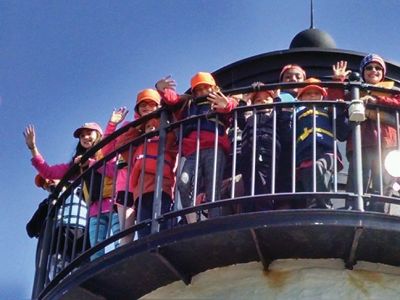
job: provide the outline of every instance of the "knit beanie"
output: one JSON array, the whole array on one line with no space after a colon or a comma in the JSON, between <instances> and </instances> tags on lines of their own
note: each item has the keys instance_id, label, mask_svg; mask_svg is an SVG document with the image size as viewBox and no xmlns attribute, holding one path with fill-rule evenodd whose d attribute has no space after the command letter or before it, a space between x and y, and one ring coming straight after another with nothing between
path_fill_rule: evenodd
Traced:
<instances>
[{"instance_id":1,"label":"knit beanie","mask_svg":"<svg viewBox=\"0 0 400 300\"><path fill-rule=\"evenodd\" d=\"M360 73L364 81L364 70L367 65L373 62L379 64L383 69L383 75L382 80L383 80L386 74L386 65L384 61L379 55L373 54L369 54L363 58L360 64Z\"/></svg>"}]
</instances>

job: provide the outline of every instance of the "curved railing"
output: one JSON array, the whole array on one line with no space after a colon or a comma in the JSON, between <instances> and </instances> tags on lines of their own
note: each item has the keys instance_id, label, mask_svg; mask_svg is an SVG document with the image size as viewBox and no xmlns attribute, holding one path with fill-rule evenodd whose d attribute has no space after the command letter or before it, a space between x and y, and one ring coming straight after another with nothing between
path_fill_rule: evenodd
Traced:
<instances>
[{"instance_id":1,"label":"curved railing","mask_svg":"<svg viewBox=\"0 0 400 300\"><path fill-rule=\"evenodd\" d=\"M100 250L112 251L116 244L121 238L131 235L144 228L151 227L151 234L160 232L160 226L172 229L177 226L184 226L188 221L201 222L207 219L207 212L217 212L212 216L219 218L229 215L250 212L243 207L250 201L268 202L272 201L281 209L288 209L282 203L292 203L306 199L334 199L334 208L364 211L366 202L389 204L400 204L400 199L395 195L388 195L384 190L383 176L384 172L383 160L388 150L382 146L381 132L383 123L396 129L396 144L392 149L400 149L400 139L399 108L368 104L367 108L372 111L377 130L378 142L376 146L378 157L377 171L379 180L378 190L364 192L362 168L364 150L362 146L361 121L346 121L351 128L347 141L350 137L353 141L352 159L354 162L352 174L347 174L347 163L341 171L338 165L340 154L345 161L344 143L337 141L337 119L338 111L348 110L360 96L360 92L369 91L383 92L389 95L399 93L399 91L380 88L361 83L357 77L349 77L353 80L342 83L334 82L324 82L320 84L330 89L338 89L346 92L345 101L310 101L282 102L252 106L239 106L229 113L231 144L231 152L228 157L223 178L223 195L218 200L214 191L208 202L200 203L198 197L193 197L191 207L182 208L178 189L174 190L174 201L171 211L161 215L161 203L167 134L173 132L176 136L176 160L175 173L179 175L183 162L182 147L185 127L189 124L197 124L197 134L195 158L194 195L201 194L198 188L200 144L199 132L201 119L214 118L218 121L227 117L213 112L180 120L174 120L174 109L165 107L151 114L132 122L108 136L84 155L83 161L87 160L109 143L122 136L131 128L143 125L146 121L156 118L160 118L160 127L156 130L139 136L107 154L77 177L78 166L73 166L57 187L55 192L49 197L49 209L45 229L40 239L33 294L34 298L53 287L83 265L90 263L91 257ZM115 199L118 167L114 159L123 152L128 152L127 174L129 179L132 172L132 162L135 148L142 144L145 152L151 137L158 137L158 154L156 160L155 189L153 205L153 218L145 220L136 219L136 225L126 228L124 221L120 224L120 232L115 234L110 233L111 221L107 225L107 238L95 245L89 246L89 222L84 226L73 216L85 213L88 221L90 205L95 194L100 194L99 199L94 199L101 204L103 200L102 194L94 189L95 173L102 175L99 188L102 192L105 181L107 167L113 167L112 199ZM270 185L268 193L257 193L255 184L257 147L256 130L253 131L251 160L244 165L241 159L238 121L245 113L255 116L268 109L273 126L270 154L269 170L271 175L268 180ZM331 190L327 191L318 190L316 163L318 147L316 136L316 121L318 109L323 107L331 116L333 141L332 154L333 162ZM307 106L313 115L311 162L311 190L300 190L298 184L299 179L296 148L300 133L297 129L297 113L300 106ZM277 143L284 143L282 135L286 136L285 145L292 149L288 161L284 162L289 167L291 184L284 188L279 188L278 184L282 177L279 171L281 162L278 158ZM224 91L226 95L234 95L271 89L286 89L305 86L305 83L278 83L255 87L251 86ZM217 164L217 150L220 146L216 137L213 147L214 155L212 163L214 170L212 178L213 190L218 189L215 168ZM240 175L246 167L251 179L247 189L239 188ZM139 217L142 203L143 180L139 179L139 185L137 212ZM346 188L347 175L352 176L354 189ZM82 191L85 187L85 181L90 195L85 199ZM289 117L286 124L281 122L283 112ZM254 117L252 126L257 129L257 117ZM219 134L219 127L215 126L215 137ZM372 209L373 205L368 205L369 209L376 213L383 213ZM99 225L91 234L98 235ZM93 218L99 218L101 212L99 210ZM144 176L144 164L139 178Z\"/></svg>"}]
</instances>

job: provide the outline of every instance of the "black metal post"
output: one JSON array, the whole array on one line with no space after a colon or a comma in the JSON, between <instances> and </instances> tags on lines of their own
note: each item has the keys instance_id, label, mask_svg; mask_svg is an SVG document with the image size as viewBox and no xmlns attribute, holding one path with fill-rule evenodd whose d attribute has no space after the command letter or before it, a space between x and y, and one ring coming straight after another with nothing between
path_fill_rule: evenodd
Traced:
<instances>
[{"instance_id":1,"label":"black metal post","mask_svg":"<svg viewBox=\"0 0 400 300\"><path fill-rule=\"evenodd\" d=\"M159 232L160 225L156 219L161 215L162 188L163 180L163 174L166 145L166 138L167 132L166 127L168 126L167 121L167 112L164 110L161 111L160 119L159 136L158 151L156 171L156 181L154 197L153 202L153 211L151 227L151 233Z\"/></svg>"},{"instance_id":2,"label":"black metal post","mask_svg":"<svg viewBox=\"0 0 400 300\"><path fill-rule=\"evenodd\" d=\"M43 236L42 245L39 250L40 252L39 256L39 260L35 274L34 284L33 289L32 295L32 299L37 299L40 293L43 289L46 281L47 275L47 266L48 258L50 254L51 238L51 234L54 220L51 213L55 211L55 209L52 210L52 200L49 196L48 207L48 211L46 219L46 223L44 232Z\"/></svg>"},{"instance_id":3,"label":"black metal post","mask_svg":"<svg viewBox=\"0 0 400 300\"><path fill-rule=\"evenodd\" d=\"M363 180L362 157L361 132L361 122L353 122L353 148L352 159L354 174L352 174L355 188L355 192L357 196L355 203L355 210L364 211L363 193ZM360 94L359 87L354 84L351 88L351 100L357 100L360 98ZM349 77L350 81L356 81L360 82L360 74L354 72Z\"/></svg>"}]
</instances>

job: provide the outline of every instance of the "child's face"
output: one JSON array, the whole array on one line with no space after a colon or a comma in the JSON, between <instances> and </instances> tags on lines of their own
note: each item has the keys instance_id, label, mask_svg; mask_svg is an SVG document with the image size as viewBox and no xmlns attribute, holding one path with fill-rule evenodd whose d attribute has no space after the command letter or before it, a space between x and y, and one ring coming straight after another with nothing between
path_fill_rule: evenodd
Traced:
<instances>
[{"instance_id":1,"label":"child's face","mask_svg":"<svg viewBox=\"0 0 400 300\"><path fill-rule=\"evenodd\" d=\"M85 149L87 149L91 148L95 144L98 139L98 134L96 130L86 129L82 129L79 135L80 143Z\"/></svg>"},{"instance_id":2,"label":"child's face","mask_svg":"<svg viewBox=\"0 0 400 300\"><path fill-rule=\"evenodd\" d=\"M285 71L282 77L282 82L293 83L299 82L303 82L305 79L303 75L298 69L294 68ZM290 92L296 93L298 92L298 88L291 88L293 89L288 89L285 91Z\"/></svg>"},{"instance_id":3,"label":"child's face","mask_svg":"<svg viewBox=\"0 0 400 300\"><path fill-rule=\"evenodd\" d=\"M289 69L283 74L282 78L282 82L303 82L305 79L300 71L294 68L293 69Z\"/></svg>"},{"instance_id":4,"label":"child's face","mask_svg":"<svg viewBox=\"0 0 400 300\"><path fill-rule=\"evenodd\" d=\"M255 105L271 103L273 102L273 99L268 92L264 91L260 91L262 92L257 92L253 100L253 104Z\"/></svg>"},{"instance_id":5,"label":"child's face","mask_svg":"<svg viewBox=\"0 0 400 300\"><path fill-rule=\"evenodd\" d=\"M299 98L299 100L322 100L323 98L323 96L319 90L315 89L308 89L310 90L306 90L304 93L303 92Z\"/></svg>"},{"instance_id":6,"label":"child's face","mask_svg":"<svg viewBox=\"0 0 400 300\"><path fill-rule=\"evenodd\" d=\"M146 133L156 130L156 129L153 123L149 122L147 122L145 126L145 133Z\"/></svg>"},{"instance_id":7,"label":"child's face","mask_svg":"<svg viewBox=\"0 0 400 300\"><path fill-rule=\"evenodd\" d=\"M144 116L158 109L158 105L155 101L151 100L145 100L141 102L140 102L138 106L138 112L140 116Z\"/></svg>"},{"instance_id":8,"label":"child's face","mask_svg":"<svg viewBox=\"0 0 400 300\"><path fill-rule=\"evenodd\" d=\"M383 80L383 69L381 65L377 63L372 62L365 67L363 72L364 72L363 76L367 84L376 84Z\"/></svg>"},{"instance_id":9,"label":"child's face","mask_svg":"<svg viewBox=\"0 0 400 300\"><path fill-rule=\"evenodd\" d=\"M207 96L208 94L212 92L212 86L208 84L198 84L193 90L193 95L195 98L200 97Z\"/></svg>"},{"instance_id":10,"label":"child's face","mask_svg":"<svg viewBox=\"0 0 400 300\"><path fill-rule=\"evenodd\" d=\"M45 184L43 185L43 189L49 192L50 193L54 191L54 189L59 182L61 180L46 180Z\"/></svg>"}]
</instances>

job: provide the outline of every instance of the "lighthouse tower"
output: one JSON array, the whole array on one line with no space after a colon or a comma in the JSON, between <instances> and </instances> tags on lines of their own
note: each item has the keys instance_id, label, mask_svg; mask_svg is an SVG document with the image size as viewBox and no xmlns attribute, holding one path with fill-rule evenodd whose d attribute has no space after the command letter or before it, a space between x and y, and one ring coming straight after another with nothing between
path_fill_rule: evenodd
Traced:
<instances>
[{"instance_id":1,"label":"lighthouse tower","mask_svg":"<svg viewBox=\"0 0 400 300\"><path fill-rule=\"evenodd\" d=\"M240 194L235 186L238 158L233 151L227 174L229 195L221 200L182 209L176 204L174 210L164 215L158 214L152 219L144 220L95 246L74 255L73 259L55 272L50 261L52 245L58 234L50 218L43 236L44 242L39 254L41 258L35 277L34 298L45 299L171 299L179 298L224 299L338 299L396 299L400 293L400 217L395 211L400 202L396 195L387 196L382 193L366 193L362 190L346 191L348 163L344 163L344 169L336 172L331 192L298 193L296 189L283 193L273 192L269 194ZM337 48L331 35L312 27L294 36L288 49L265 53L234 62L212 73L223 91L232 95L253 91L252 82L264 82L266 88L276 89L291 86L277 82L282 66L295 63L307 71L307 76L319 78L325 86L343 89L350 97L374 89L362 83L360 77L355 74L343 83L332 83L332 65L341 60L348 62L348 69L357 72L362 59L366 54ZM276 201L299 201L311 196L318 198L328 197L334 203L334 209L289 209L243 212L234 209L246 201L265 201L270 198ZM400 66L386 60L386 79L395 82L393 89L384 91L391 95L400 84ZM151 227L152 234L113 249L114 242L147 226ZM157 133L161 142L169 130L177 131L178 145L182 137L181 131L187 123L166 122ZM385 203L390 208L386 213L364 210L365 201ZM231 212L211 219L204 216L210 208L231 208ZM391 125L399 133L399 110L380 108L374 108L391 114L396 122ZM69 196L68 190L59 196L55 211L62 209ZM111 247L104 256L91 261L90 256L98 250ZM190 213L196 213L197 221L189 224L180 222ZM124 133L120 130L100 144L99 148ZM275 110L281 105L293 112L298 104L274 104ZM114 155L135 147L135 141L115 151ZM159 230L161 222L171 222L167 230ZM155 212L160 211L160 203L155 199ZM238 108L231 114L234 121L239 112ZM76 179L74 185L83 185L83 180ZM237 150L237 139L233 138L233 149ZM354 122L354 131L362 123ZM292 128L288 125L288 135L292 135ZM339 149L345 149L345 145L338 143ZM162 166L157 168L159 177L162 170ZM350 201L355 204L350 207L345 205ZM165 163L162 157L156 164ZM378 118L379 126L385 123ZM351 105L349 100L342 105ZM247 168L253 168L250 161Z\"/></svg>"}]
</instances>

